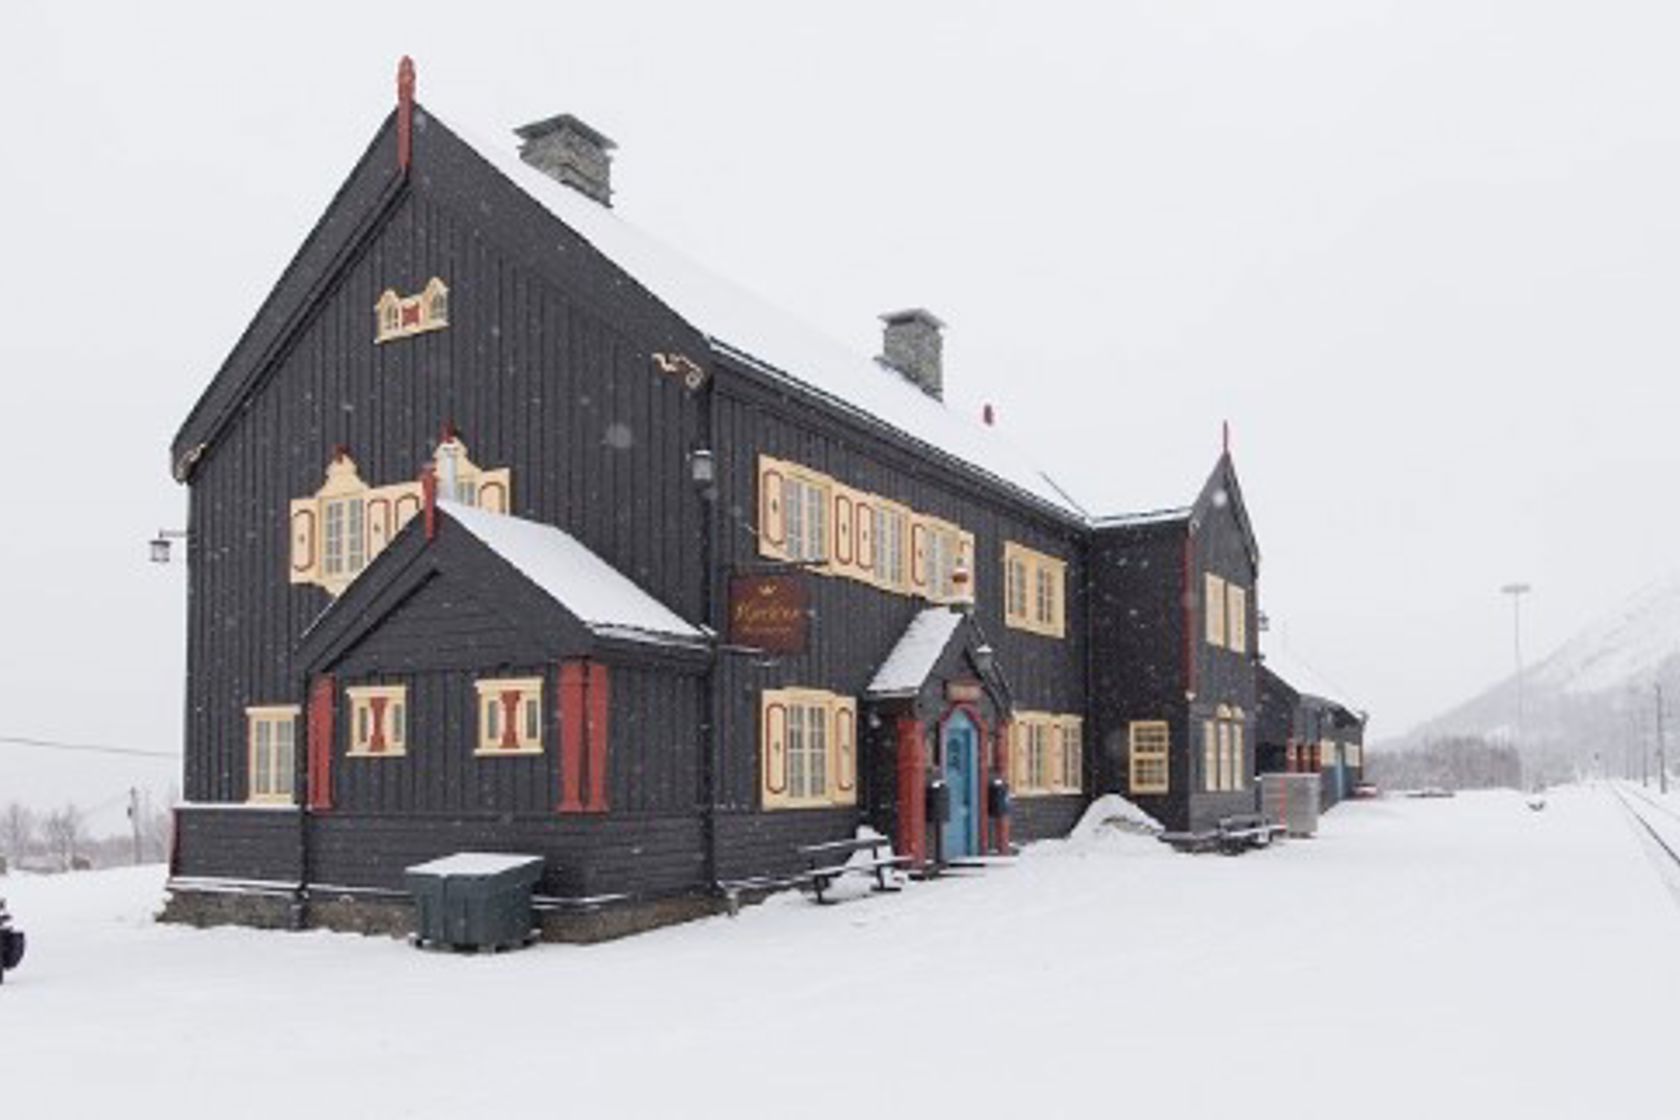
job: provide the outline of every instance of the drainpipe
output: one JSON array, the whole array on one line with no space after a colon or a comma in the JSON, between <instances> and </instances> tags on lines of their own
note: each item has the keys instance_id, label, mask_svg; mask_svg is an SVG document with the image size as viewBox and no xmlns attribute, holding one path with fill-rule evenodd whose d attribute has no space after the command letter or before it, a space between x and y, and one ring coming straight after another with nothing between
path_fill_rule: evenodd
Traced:
<instances>
[{"instance_id":1,"label":"drainpipe","mask_svg":"<svg viewBox=\"0 0 1680 1120\"><path fill-rule=\"evenodd\" d=\"M715 895L722 892L718 874L718 832L717 827L718 785L722 675L720 671L721 657L718 649L726 630L716 605L724 598L718 594L718 562L716 502L721 479L714 473L714 481L700 493L701 539L701 617L717 636L704 678L705 708L701 731L703 818L703 880ZM711 453L714 472L719 469L718 449L713 446L713 433L717 432L715 378L707 377L705 384L705 399L700 403L698 446Z\"/></svg>"}]
</instances>

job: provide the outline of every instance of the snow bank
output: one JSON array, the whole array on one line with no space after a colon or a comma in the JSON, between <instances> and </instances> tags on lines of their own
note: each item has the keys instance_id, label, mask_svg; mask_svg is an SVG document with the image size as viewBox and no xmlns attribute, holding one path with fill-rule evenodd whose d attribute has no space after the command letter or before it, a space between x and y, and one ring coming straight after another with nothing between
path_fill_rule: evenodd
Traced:
<instances>
[{"instance_id":1,"label":"snow bank","mask_svg":"<svg viewBox=\"0 0 1680 1120\"><path fill-rule=\"evenodd\" d=\"M1164 831L1163 826L1152 817L1120 794L1109 793L1093 801L1068 836L1070 842L1088 844L1117 832L1154 835Z\"/></svg>"}]
</instances>

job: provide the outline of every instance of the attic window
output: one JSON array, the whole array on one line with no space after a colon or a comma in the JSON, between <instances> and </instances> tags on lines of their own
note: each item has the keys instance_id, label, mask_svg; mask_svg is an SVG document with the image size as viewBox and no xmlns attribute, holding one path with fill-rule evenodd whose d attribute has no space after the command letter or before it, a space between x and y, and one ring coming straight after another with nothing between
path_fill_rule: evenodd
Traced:
<instances>
[{"instance_id":1,"label":"attic window","mask_svg":"<svg viewBox=\"0 0 1680 1120\"><path fill-rule=\"evenodd\" d=\"M382 343L448 327L448 286L440 278L433 276L420 293L400 297L394 289L385 289L376 303L376 343Z\"/></svg>"}]
</instances>

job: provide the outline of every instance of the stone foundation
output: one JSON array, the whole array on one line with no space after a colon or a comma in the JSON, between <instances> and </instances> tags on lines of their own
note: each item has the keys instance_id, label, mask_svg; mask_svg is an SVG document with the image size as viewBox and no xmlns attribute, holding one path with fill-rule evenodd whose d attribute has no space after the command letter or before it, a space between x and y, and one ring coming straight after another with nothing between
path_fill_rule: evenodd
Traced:
<instances>
[{"instance_id":1,"label":"stone foundation","mask_svg":"<svg viewBox=\"0 0 1680 1120\"><path fill-rule=\"evenodd\" d=\"M308 892L264 891L197 883L170 887L168 900L157 920L200 927L239 925L263 929L315 928L377 936L406 937L415 932L414 905L404 894L368 893L316 889ZM650 899L627 899L585 905L538 901L534 917L541 941L583 944L603 942L662 927L729 912L730 900L706 892ZM743 903L760 901L759 896L739 899Z\"/></svg>"}]
</instances>

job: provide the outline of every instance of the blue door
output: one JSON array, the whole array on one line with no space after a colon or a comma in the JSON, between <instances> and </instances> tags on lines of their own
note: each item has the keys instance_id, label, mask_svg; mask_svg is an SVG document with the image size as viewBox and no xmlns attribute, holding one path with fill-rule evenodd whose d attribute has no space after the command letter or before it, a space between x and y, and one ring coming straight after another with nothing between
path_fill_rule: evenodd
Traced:
<instances>
[{"instance_id":1,"label":"blue door","mask_svg":"<svg viewBox=\"0 0 1680 1120\"><path fill-rule=\"evenodd\" d=\"M974 855L977 849L976 831L978 824L976 767L978 734L975 725L966 714L957 711L945 725L944 740L944 773L950 796L951 812L942 832L942 854L945 859Z\"/></svg>"}]
</instances>

